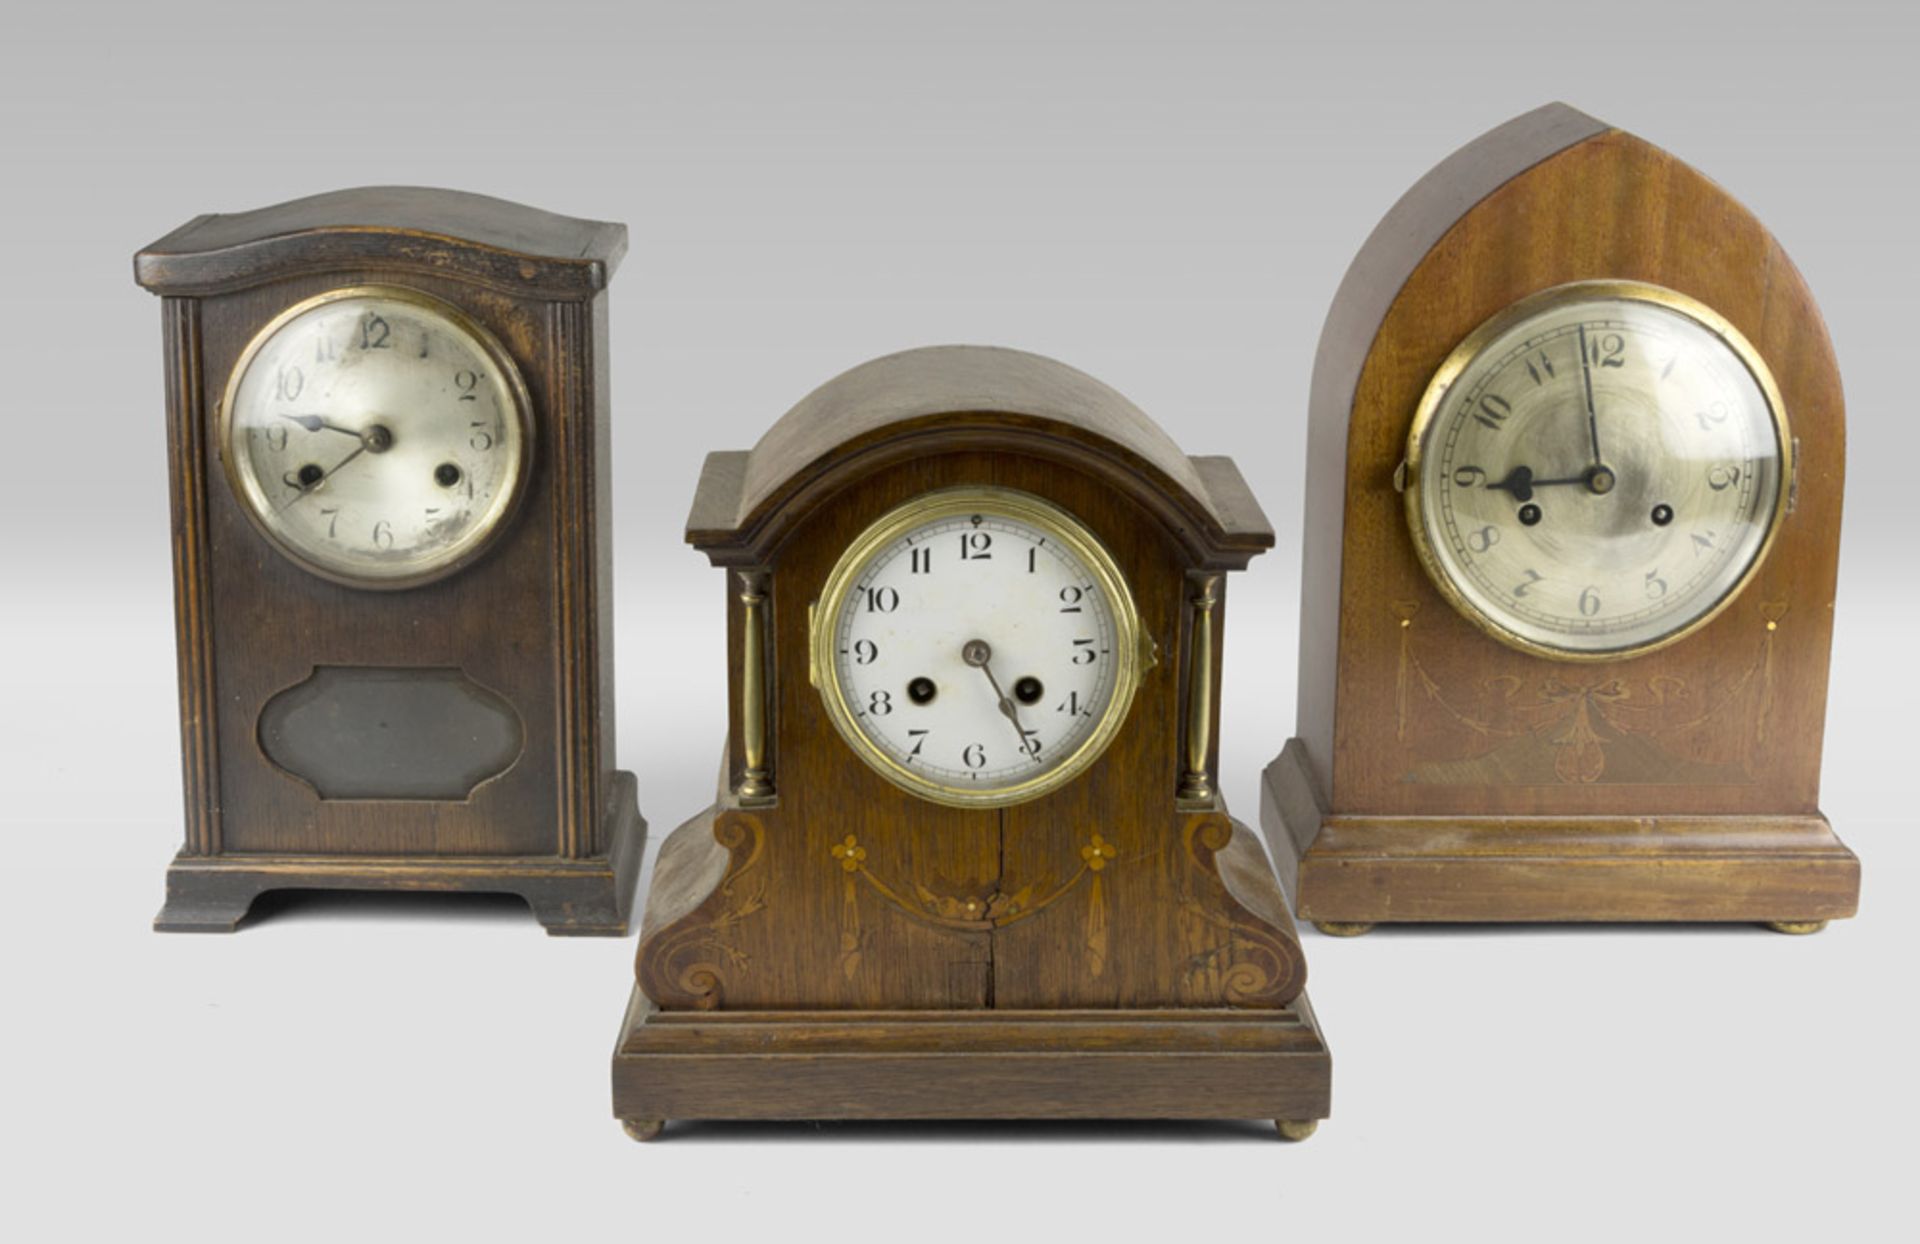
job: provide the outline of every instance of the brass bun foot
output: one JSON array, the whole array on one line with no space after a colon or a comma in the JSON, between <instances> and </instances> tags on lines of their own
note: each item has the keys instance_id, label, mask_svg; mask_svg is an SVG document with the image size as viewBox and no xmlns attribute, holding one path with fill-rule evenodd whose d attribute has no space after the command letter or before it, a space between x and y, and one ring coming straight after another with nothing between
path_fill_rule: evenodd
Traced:
<instances>
[{"instance_id":1,"label":"brass bun foot","mask_svg":"<svg viewBox=\"0 0 1920 1244\"><path fill-rule=\"evenodd\" d=\"M1318 1120L1294 1120L1280 1119L1275 1121L1276 1128L1283 1139L1292 1142L1304 1141L1314 1134L1318 1126Z\"/></svg>"},{"instance_id":2,"label":"brass bun foot","mask_svg":"<svg viewBox=\"0 0 1920 1244\"><path fill-rule=\"evenodd\" d=\"M665 1119L622 1118L620 1121L624 1130L630 1138L638 1142L646 1142L654 1140L663 1132Z\"/></svg>"},{"instance_id":3,"label":"brass bun foot","mask_svg":"<svg viewBox=\"0 0 1920 1244\"><path fill-rule=\"evenodd\" d=\"M1829 922L1825 920L1813 921L1775 921L1767 923L1766 927L1783 934L1794 935L1810 935L1823 930Z\"/></svg>"},{"instance_id":4,"label":"brass bun foot","mask_svg":"<svg viewBox=\"0 0 1920 1244\"><path fill-rule=\"evenodd\" d=\"M1371 931L1376 927L1374 922L1314 921L1314 927L1324 935L1335 937L1358 937Z\"/></svg>"}]
</instances>

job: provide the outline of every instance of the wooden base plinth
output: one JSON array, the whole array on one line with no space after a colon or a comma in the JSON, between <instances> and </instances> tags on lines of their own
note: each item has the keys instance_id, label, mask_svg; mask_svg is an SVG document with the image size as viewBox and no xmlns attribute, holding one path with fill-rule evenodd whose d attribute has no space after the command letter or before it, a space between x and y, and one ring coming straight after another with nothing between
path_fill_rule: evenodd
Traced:
<instances>
[{"instance_id":1,"label":"wooden base plinth","mask_svg":"<svg viewBox=\"0 0 1920 1244\"><path fill-rule=\"evenodd\" d=\"M615 773L610 803L607 854L583 859L552 857L402 857L249 855L177 856L167 872L167 899L153 926L159 932L232 932L238 928L258 894L275 889L311 889L512 893L523 897L549 934L626 936L648 827L638 810L634 777L623 771Z\"/></svg>"},{"instance_id":2,"label":"wooden base plinth","mask_svg":"<svg viewBox=\"0 0 1920 1244\"><path fill-rule=\"evenodd\" d=\"M1299 739L1293 739L1263 774L1261 821L1281 879L1299 919L1351 927L1393 922L1748 922L1796 927L1854 915L1858 903L1859 863L1822 816L1727 816L1548 818L1373 817L1332 814L1321 803Z\"/></svg>"},{"instance_id":3,"label":"wooden base plinth","mask_svg":"<svg viewBox=\"0 0 1920 1244\"><path fill-rule=\"evenodd\" d=\"M636 987L612 1063L613 1113L636 1139L651 1139L665 1120L1273 1119L1288 1138L1303 1138L1329 1112L1331 1061L1304 993L1284 1010L761 1012L660 1012Z\"/></svg>"}]
</instances>

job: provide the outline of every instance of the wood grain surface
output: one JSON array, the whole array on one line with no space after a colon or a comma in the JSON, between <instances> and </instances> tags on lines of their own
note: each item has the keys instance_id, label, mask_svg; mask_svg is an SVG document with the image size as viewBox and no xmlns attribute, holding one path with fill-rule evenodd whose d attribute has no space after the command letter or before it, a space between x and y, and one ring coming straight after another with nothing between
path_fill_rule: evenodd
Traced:
<instances>
[{"instance_id":1,"label":"wood grain surface","mask_svg":"<svg viewBox=\"0 0 1920 1244\"><path fill-rule=\"evenodd\" d=\"M286 860L405 861L409 884L425 886L441 860L440 889L502 889L535 897L543 918L570 925L569 903L599 932L623 932L644 826L633 803L633 782L614 773L609 516L610 476L605 293L586 283L556 292L552 272L595 266L602 280L624 246L624 230L455 192L379 189L340 192L232 217L202 217L139 254L135 274L163 297L188 836L160 926L233 928L266 878L281 886L339 886L352 869L284 867ZM450 302L493 332L522 373L533 405L533 469L514 523L480 561L453 576L402 592L368 592L321 580L279 554L253 527L224 478L214 427L228 376L249 340L281 310L325 290L366 283L395 283ZM266 757L257 729L266 702L324 666L456 669L506 702L518 717L525 741L519 760L461 800L328 799ZM565 883L525 881L525 860L565 861ZM395 251L429 238L432 257ZM489 856L501 865L493 876L472 861Z\"/></svg>"},{"instance_id":2,"label":"wood grain surface","mask_svg":"<svg viewBox=\"0 0 1920 1244\"><path fill-rule=\"evenodd\" d=\"M1525 819L1816 818L1844 466L1844 407L1834 356L1813 297L1777 242L1747 210L1703 175L1646 142L1554 104L1491 132L1437 167L1396 206L1354 263L1326 323L1311 398L1297 765L1270 769L1276 781L1303 778L1329 815L1400 827L1387 841L1417 852L1436 818L1475 821ZM1419 565L1394 483L1416 404L1439 364L1470 330L1524 295L1592 277L1638 279L1690 294L1727 317L1757 347L1777 379L1799 449L1795 503L1768 558L1734 604L1697 634L1661 652L1578 667L1510 650L1487 637L1445 602ZM1268 820L1274 850L1300 851L1298 901L1319 920L1357 921L1348 900L1319 892L1318 845ZM1561 905L1571 918L1648 918L1627 893L1644 880L1620 873L1618 905L1598 896ZM1470 908L1478 919L1537 919L1538 905L1508 905L1495 884ZM1366 883L1395 890L1403 917L1422 884L1407 870ZM1665 918L1723 918L1709 902L1669 902ZM1299 805L1299 795L1270 789L1269 806ZM1844 889L1850 854L1826 883Z\"/></svg>"},{"instance_id":3,"label":"wood grain surface","mask_svg":"<svg viewBox=\"0 0 1920 1244\"><path fill-rule=\"evenodd\" d=\"M625 1117L1028 1117L1045 1114L1261 1114L1269 1105L1323 1112L1328 1062L1316 1031L1303 1052L1218 1052L1219 1031L1192 1016L1267 1015L1259 1031L1299 1034L1305 964L1282 894L1253 834L1220 803L1178 807L1193 634L1192 576L1237 567L1271 542L1271 529L1229 460L1187 458L1126 399L1070 368L1012 351L946 348L911 352L857 368L806 398L751 451L709 457L687 536L719 566L751 569L771 586L766 703L772 804L743 806L742 608L734 576L727 579L731 729L714 806L677 829L663 845L635 963L640 994L615 1062L617 1111ZM809 612L836 561L868 526L908 500L953 485L1006 487L1039 496L1074 515L1113 556L1158 653L1114 741L1083 775L1056 791L1006 808L947 808L907 793L864 764L834 729L809 674ZM1111 1055L1126 1066L1106 1088L1076 1062ZM1224 595L1213 610L1212 683L1220 677ZM1218 766L1217 696L1206 711L1208 770ZM990 1030L999 1044L954 1046Z\"/></svg>"}]
</instances>

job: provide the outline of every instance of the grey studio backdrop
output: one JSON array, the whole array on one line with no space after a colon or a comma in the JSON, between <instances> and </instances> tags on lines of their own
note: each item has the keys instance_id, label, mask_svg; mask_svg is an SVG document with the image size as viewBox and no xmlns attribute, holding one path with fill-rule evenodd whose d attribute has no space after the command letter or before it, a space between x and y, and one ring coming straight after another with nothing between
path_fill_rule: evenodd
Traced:
<instances>
[{"instance_id":1,"label":"grey studio backdrop","mask_svg":"<svg viewBox=\"0 0 1920 1244\"><path fill-rule=\"evenodd\" d=\"M0 512L7 1000L0 1033L14 1238L396 1238L404 1229L479 1238L967 1238L1069 1231L1116 1240L1223 1231L1518 1238L1877 1238L1895 1234L1916 1094L1906 1046L1915 855L1911 820L1916 410L1912 394L1917 6L1902 3L962 4L182 3L12 8L0 36L7 402ZM1300 1147L1244 1127L689 1128L646 1151L608 1118L606 1061L630 978L632 941L551 942L512 901L292 901L235 938L163 937L147 932L181 828L158 303L131 284L130 253L187 218L362 183L449 185L631 225L633 250L612 287L619 761L637 772L655 841L707 801L722 728L722 580L679 536L703 453L745 446L810 388L867 357L930 342L999 342L1058 357L1120 388L1193 452L1234 454L1278 528L1279 546L1236 583L1225 657L1223 787L1242 819L1257 817L1256 775L1293 728L1304 399L1320 321L1349 259L1395 197L1449 151L1510 116L1557 97L1646 137L1722 181L1778 233L1823 303L1847 383L1852 441L1823 806L1866 865L1862 917L1803 940L1746 929L1388 932L1350 943L1307 935L1313 994L1335 1054L1334 1118Z\"/></svg>"}]
</instances>

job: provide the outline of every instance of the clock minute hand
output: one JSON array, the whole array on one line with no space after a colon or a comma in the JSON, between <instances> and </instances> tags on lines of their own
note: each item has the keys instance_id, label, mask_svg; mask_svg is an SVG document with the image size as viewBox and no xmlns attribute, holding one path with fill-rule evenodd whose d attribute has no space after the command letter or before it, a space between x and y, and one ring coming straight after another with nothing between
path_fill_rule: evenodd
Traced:
<instances>
[{"instance_id":1,"label":"clock minute hand","mask_svg":"<svg viewBox=\"0 0 1920 1244\"><path fill-rule=\"evenodd\" d=\"M278 507L278 511L284 511L317 489L342 468L369 450L370 446L363 441L361 445L321 475L310 484L303 485L293 498Z\"/></svg>"},{"instance_id":2,"label":"clock minute hand","mask_svg":"<svg viewBox=\"0 0 1920 1244\"><path fill-rule=\"evenodd\" d=\"M963 661L982 670L986 676L997 700L997 707L1017 731L1023 753L1027 749L1028 733L1021 723L1016 705L1001 687L990 667L992 653L990 645L986 641L975 639L964 644L962 650Z\"/></svg>"},{"instance_id":3,"label":"clock minute hand","mask_svg":"<svg viewBox=\"0 0 1920 1244\"><path fill-rule=\"evenodd\" d=\"M1603 464L1597 428L1597 418L1591 371L1591 363L1585 328L1583 323L1578 329L1586 412L1592 456L1592 468L1597 469Z\"/></svg>"}]
</instances>

